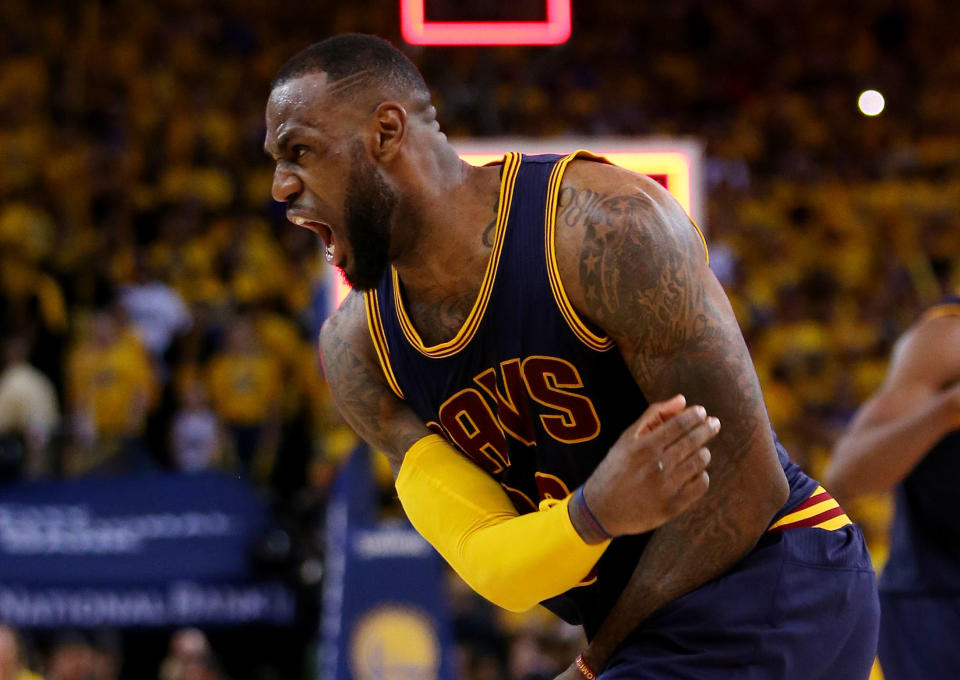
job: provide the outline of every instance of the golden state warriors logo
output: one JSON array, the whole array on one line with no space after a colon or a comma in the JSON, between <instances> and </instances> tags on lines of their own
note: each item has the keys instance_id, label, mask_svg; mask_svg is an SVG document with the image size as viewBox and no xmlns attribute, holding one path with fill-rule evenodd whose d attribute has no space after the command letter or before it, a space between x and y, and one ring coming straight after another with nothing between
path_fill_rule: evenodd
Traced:
<instances>
[{"instance_id":1,"label":"golden state warriors logo","mask_svg":"<svg viewBox=\"0 0 960 680\"><path fill-rule=\"evenodd\" d=\"M434 627L429 618L414 609L391 605L386 605L372 610L363 615L353 627L350 645L350 656L352 676L355 680L437 680L440 664L440 647Z\"/></svg>"}]
</instances>

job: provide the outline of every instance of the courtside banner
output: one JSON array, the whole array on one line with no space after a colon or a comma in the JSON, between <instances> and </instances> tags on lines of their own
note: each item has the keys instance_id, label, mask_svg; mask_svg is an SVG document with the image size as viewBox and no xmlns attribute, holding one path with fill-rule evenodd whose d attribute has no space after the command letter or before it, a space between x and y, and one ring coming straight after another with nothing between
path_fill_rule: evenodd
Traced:
<instances>
[{"instance_id":1,"label":"courtside banner","mask_svg":"<svg viewBox=\"0 0 960 680\"><path fill-rule=\"evenodd\" d=\"M251 623L290 623L294 618L293 596L283 585L257 578L250 559L252 543L266 526L267 513L248 484L224 475L207 473L187 476L177 475L95 478L0 487L0 620L26 627L95 626L233 625Z\"/></svg>"},{"instance_id":2,"label":"courtside banner","mask_svg":"<svg viewBox=\"0 0 960 680\"><path fill-rule=\"evenodd\" d=\"M366 447L360 447L351 456L336 480L328 509L326 521L327 558L323 594L319 679L348 678L355 680L380 680L384 678L415 678L419 680L453 680L450 625L444 590L444 574L441 559L429 544L405 521L377 521L374 512L374 493L370 470L370 455Z\"/></svg>"}]
</instances>

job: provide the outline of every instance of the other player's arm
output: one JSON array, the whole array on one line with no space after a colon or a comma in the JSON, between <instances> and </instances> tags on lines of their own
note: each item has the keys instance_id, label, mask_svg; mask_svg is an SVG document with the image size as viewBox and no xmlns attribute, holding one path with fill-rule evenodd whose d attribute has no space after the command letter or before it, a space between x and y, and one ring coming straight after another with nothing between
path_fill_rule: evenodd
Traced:
<instances>
[{"instance_id":1,"label":"other player's arm","mask_svg":"<svg viewBox=\"0 0 960 680\"><path fill-rule=\"evenodd\" d=\"M883 385L862 407L836 445L825 479L826 486L842 501L847 501L865 493L887 491L909 474L933 445L951 430L960 427L960 352L960 316L948 315L923 320L901 338L896 347Z\"/></svg>"},{"instance_id":2,"label":"other player's arm","mask_svg":"<svg viewBox=\"0 0 960 680\"><path fill-rule=\"evenodd\" d=\"M353 292L321 332L321 350L326 376L335 402L343 417L366 441L386 453L396 474L398 495L412 524L477 592L507 609L522 610L575 586L592 567L607 545L607 536L598 536L583 507L569 498L533 513L520 516L499 484L440 437L430 433L413 411L390 391L378 365L367 330L362 295ZM609 458L635 460L634 471L617 479L626 494L646 498L643 504L609 526L619 533L637 533L658 526L701 495L700 478L705 463L697 455L700 446L712 436L701 408L684 408L680 399L655 405L614 445ZM653 471L653 450L665 463L665 472Z\"/></svg>"},{"instance_id":3,"label":"other player's arm","mask_svg":"<svg viewBox=\"0 0 960 680\"><path fill-rule=\"evenodd\" d=\"M701 500L654 532L629 583L584 655L597 671L627 635L659 607L721 575L752 548L788 496L788 486L776 453L757 376L727 297L707 265L703 241L680 205L657 183L616 167L576 161L568 169L560 199L556 243L561 279L576 310L612 337L638 385L651 401L681 392L692 402L700 403L723 423L723 429L711 443L710 489ZM594 503L601 520L626 502L605 488L596 488Z\"/></svg>"}]
</instances>

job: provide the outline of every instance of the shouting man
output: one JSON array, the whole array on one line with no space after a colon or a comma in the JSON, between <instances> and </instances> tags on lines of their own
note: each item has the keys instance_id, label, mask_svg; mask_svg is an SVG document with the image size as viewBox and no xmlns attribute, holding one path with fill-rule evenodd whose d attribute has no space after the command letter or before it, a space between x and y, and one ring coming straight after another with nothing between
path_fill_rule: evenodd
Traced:
<instances>
[{"instance_id":1,"label":"shouting man","mask_svg":"<svg viewBox=\"0 0 960 680\"><path fill-rule=\"evenodd\" d=\"M321 352L333 397L348 423L392 460L399 498L412 523L475 590L497 604L519 611L541 602L566 620L584 625L590 644L561 678L866 678L875 653L879 612L874 575L860 532L827 493L790 461L771 431L755 371L725 294L707 265L705 241L682 209L659 184L582 151L561 157L506 154L501 163L478 168L463 163L440 130L428 89L413 63L387 43L372 36L342 35L313 45L286 62L275 79L267 106L265 147L276 163L272 196L287 205L288 219L320 234L328 262L342 269L354 290L321 332Z\"/></svg>"}]
</instances>

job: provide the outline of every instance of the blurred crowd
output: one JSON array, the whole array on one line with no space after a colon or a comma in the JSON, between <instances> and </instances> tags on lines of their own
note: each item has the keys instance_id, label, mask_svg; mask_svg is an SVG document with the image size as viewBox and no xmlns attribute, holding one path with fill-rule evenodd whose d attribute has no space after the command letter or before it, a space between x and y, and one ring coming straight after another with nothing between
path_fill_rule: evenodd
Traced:
<instances>
[{"instance_id":1,"label":"blurred crowd","mask_svg":"<svg viewBox=\"0 0 960 680\"><path fill-rule=\"evenodd\" d=\"M13 628L0 624L0 680L120 680L124 651L119 637L114 633L103 631L88 633L80 631L67 631L60 633L48 642L45 654L41 655L37 647L28 643ZM158 667L157 680L228 680L205 634L197 629L188 628L175 631L170 637L165 656ZM31 671L31 667L42 669L43 675Z\"/></svg>"},{"instance_id":2,"label":"blurred crowd","mask_svg":"<svg viewBox=\"0 0 960 680\"><path fill-rule=\"evenodd\" d=\"M400 44L396 1L264 3L260 0L92 0L78 3L15 0L0 4L0 475L3 481L106 472L223 469L248 477L291 523L316 519L335 468L355 441L331 409L314 343L331 301L315 238L286 222L269 195L272 167L262 151L264 104L273 72L283 60L316 39L341 31L374 32ZM448 136L694 135L706 142L708 210L704 224L711 246L711 263L730 297L756 362L775 427L794 458L817 475L841 428L882 379L893 341L930 302L959 284L960 132L960 45L953 38L960 5L929 0L877 0L867 3L675 0L668 3L574 2L574 33L568 45L551 48L406 48L432 89ZM561 625L505 620L462 592L454 597L464 679L552 677L580 640ZM12 630L0 629L0 680L35 678L16 664L43 670L46 678L113 678L109 671L73 675L57 669L104 645L54 646L43 664L35 663ZM878 567L884 559L888 500L879 496L849 509L867 531ZM888 108L869 119L856 109L857 94L870 86L884 91ZM176 674L173 660L161 670L161 678L215 678L216 671ZM442 7L456 18L456 2Z\"/></svg>"}]
</instances>

